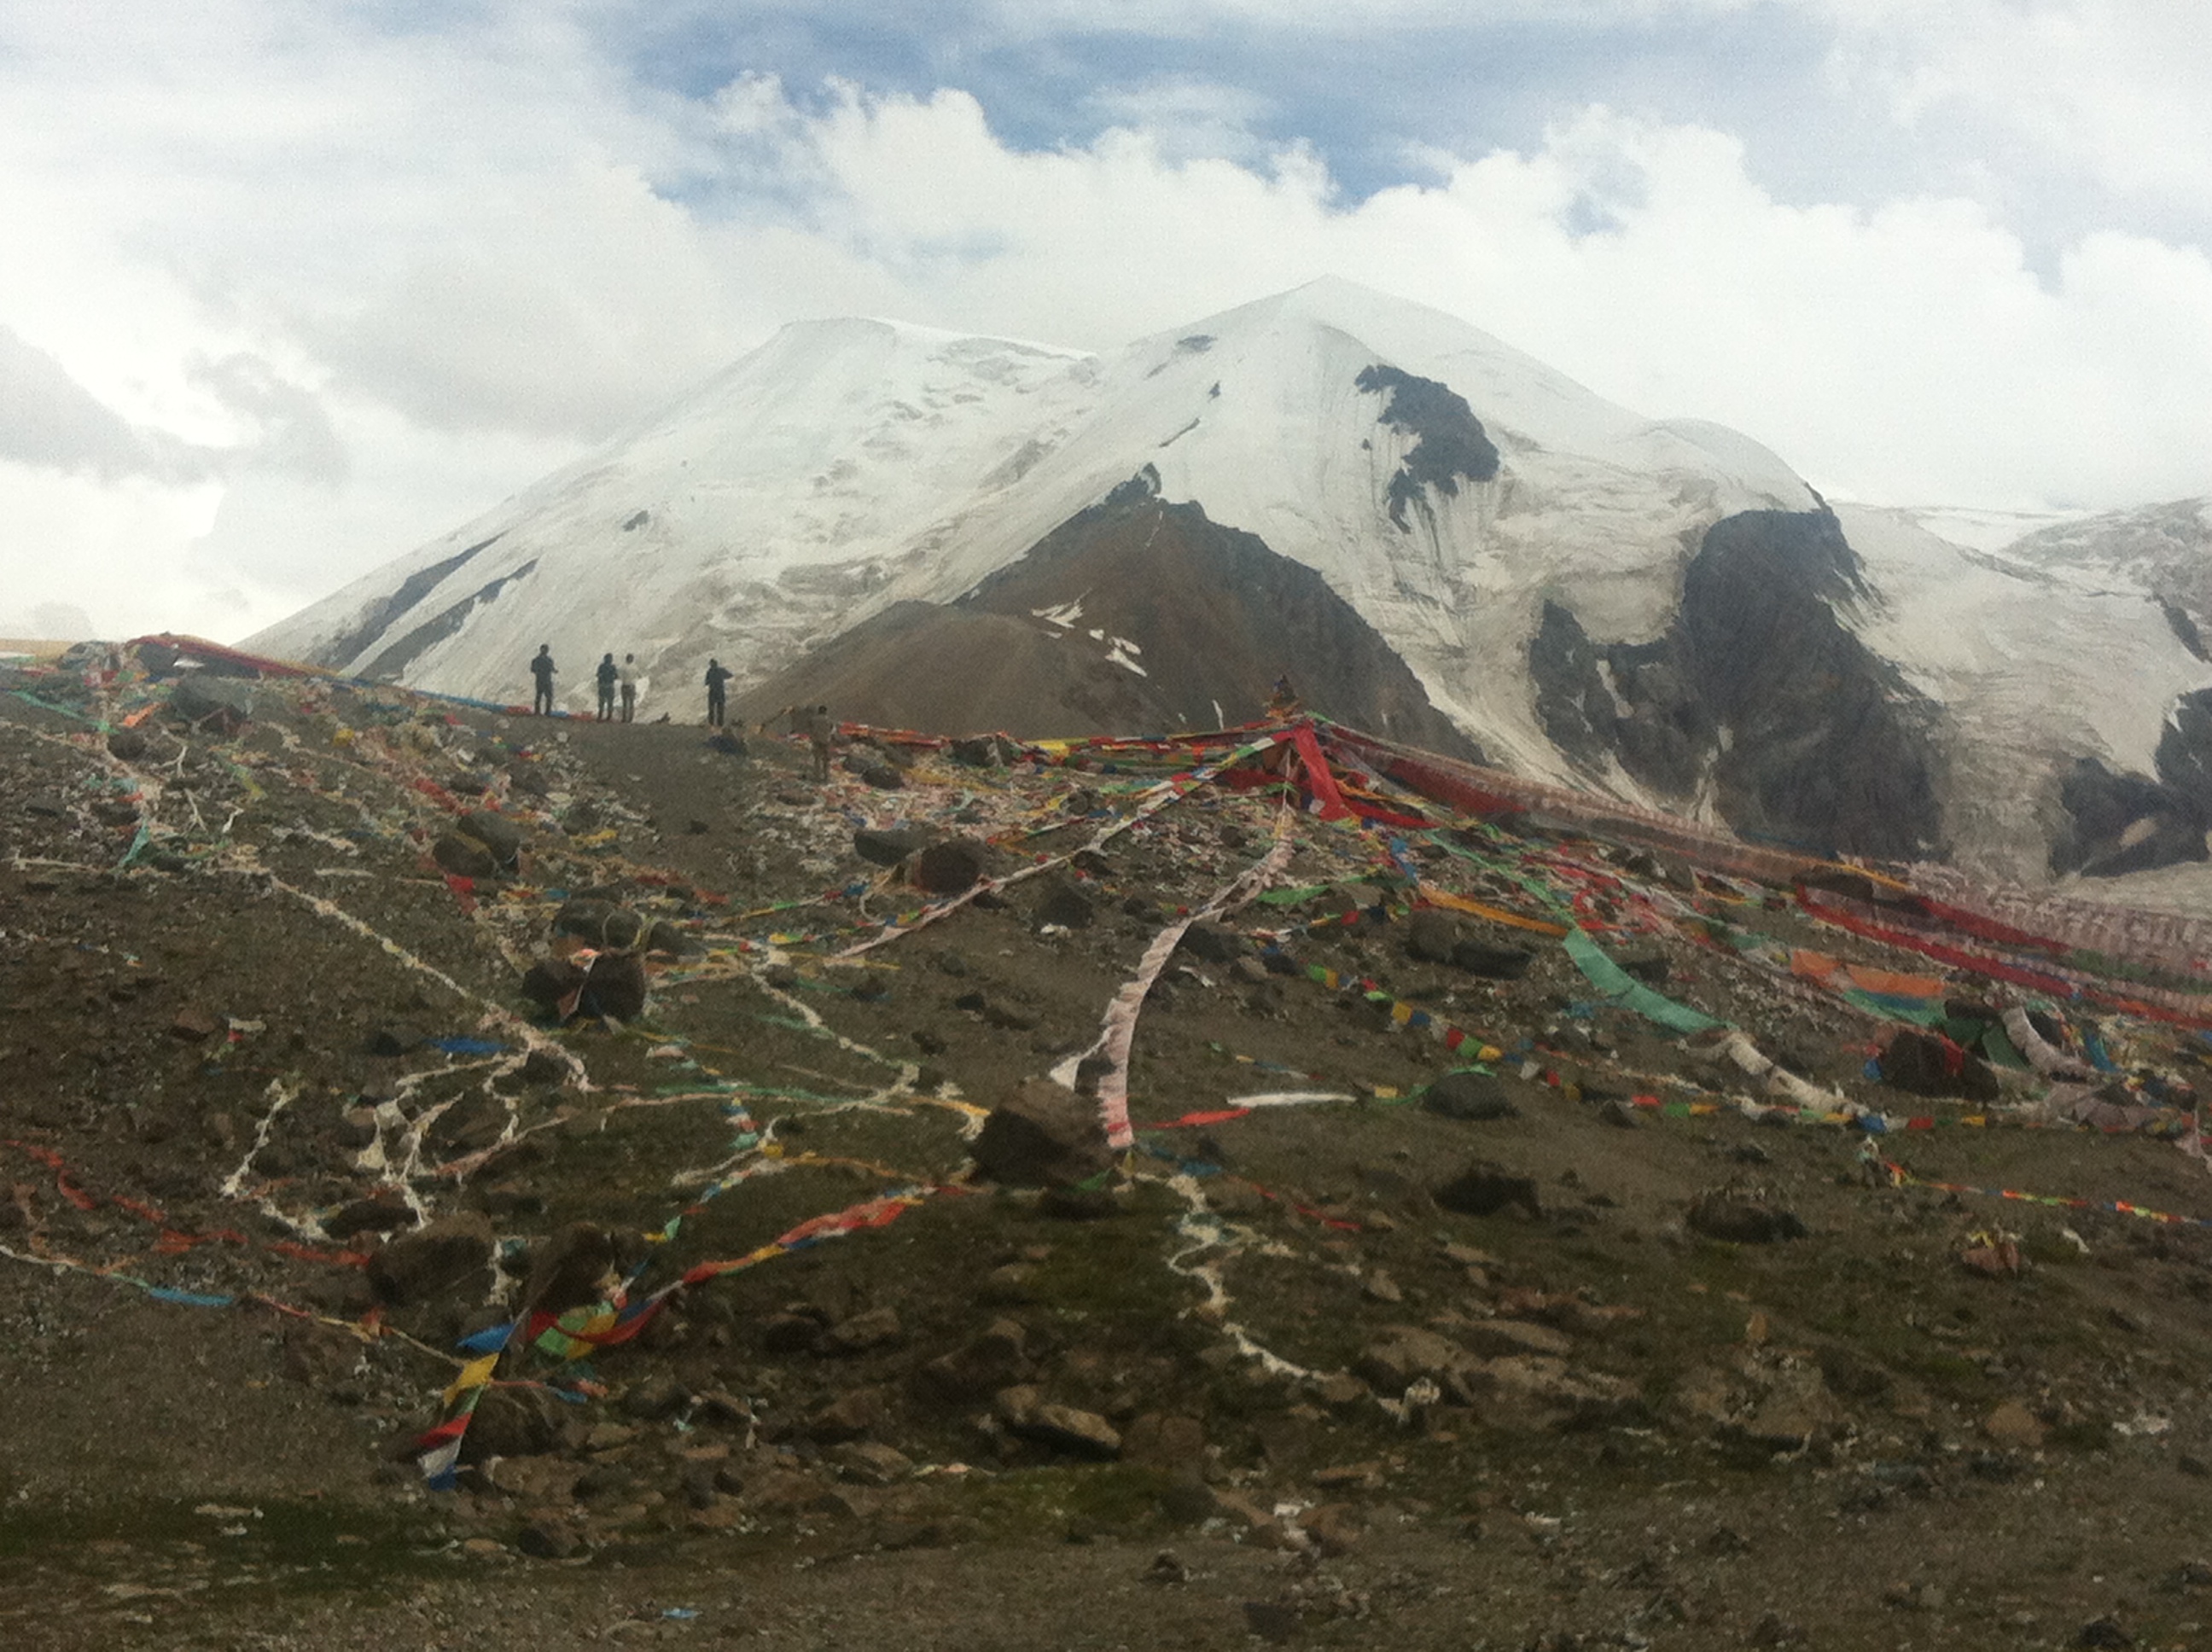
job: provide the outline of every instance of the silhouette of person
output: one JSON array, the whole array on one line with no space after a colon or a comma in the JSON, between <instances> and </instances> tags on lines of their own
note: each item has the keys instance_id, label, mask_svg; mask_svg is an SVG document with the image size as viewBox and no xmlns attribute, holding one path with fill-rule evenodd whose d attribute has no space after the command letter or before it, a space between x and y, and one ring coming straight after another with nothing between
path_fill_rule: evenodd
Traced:
<instances>
[{"instance_id":1,"label":"silhouette of person","mask_svg":"<svg viewBox=\"0 0 2212 1652\"><path fill-rule=\"evenodd\" d=\"M605 653L595 671L598 693L597 720L611 720L614 714L615 689L620 670L615 664L611 652Z\"/></svg>"},{"instance_id":2,"label":"silhouette of person","mask_svg":"<svg viewBox=\"0 0 2212 1652\"><path fill-rule=\"evenodd\" d=\"M530 668L535 680L533 710L534 714L550 715L553 710L553 680L557 669L550 652L550 644L542 644L538 653L531 661Z\"/></svg>"},{"instance_id":3,"label":"silhouette of person","mask_svg":"<svg viewBox=\"0 0 2212 1652\"><path fill-rule=\"evenodd\" d=\"M721 665L718 659L710 658L709 665L704 677L708 695L707 722L714 727L724 725L726 711L726 684L735 674Z\"/></svg>"},{"instance_id":4,"label":"silhouette of person","mask_svg":"<svg viewBox=\"0 0 2212 1652\"><path fill-rule=\"evenodd\" d=\"M637 692L637 677L634 653L626 653L619 671L618 677L621 703L620 721L627 723L633 721Z\"/></svg>"},{"instance_id":5,"label":"silhouette of person","mask_svg":"<svg viewBox=\"0 0 2212 1652\"><path fill-rule=\"evenodd\" d=\"M830 776L830 762L832 739L836 726L830 716L826 705L818 705L806 710L804 719L805 730L810 743L812 779L818 783L826 783Z\"/></svg>"}]
</instances>

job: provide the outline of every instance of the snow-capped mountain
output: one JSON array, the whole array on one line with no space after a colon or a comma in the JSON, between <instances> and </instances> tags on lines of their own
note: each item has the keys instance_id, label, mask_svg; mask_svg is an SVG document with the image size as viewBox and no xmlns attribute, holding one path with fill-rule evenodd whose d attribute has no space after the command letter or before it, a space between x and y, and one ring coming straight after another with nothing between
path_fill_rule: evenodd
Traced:
<instances>
[{"instance_id":1,"label":"snow-capped mountain","mask_svg":"<svg viewBox=\"0 0 2212 1652\"><path fill-rule=\"evenodd\" d=\"M567 705L588 705L592 661L633 650L647 672L647 705L688 714L707 658L718 655L763 701L820 695L871 719L1061 732L1122 720L1209 723L1250 715L1282 670L1321 711L1436 744L1447 720L1499 764L1797 842L1904 858L1944 850L2012 874L2179 853L2197 807L2166 774L2185 758L2161 733L2183 696L2211 689L2212 564L2203 512L2049 525L2003 549L1936 514L1831 509L1771 452L1725 428L1629 413L1455 318L1330 279L1140 340L1111 357L863 319L799 323L594 455L254 639L253 646L357 673L506 701L526 698L528 656L551 643Z\"/></svg>"}]
</instances>

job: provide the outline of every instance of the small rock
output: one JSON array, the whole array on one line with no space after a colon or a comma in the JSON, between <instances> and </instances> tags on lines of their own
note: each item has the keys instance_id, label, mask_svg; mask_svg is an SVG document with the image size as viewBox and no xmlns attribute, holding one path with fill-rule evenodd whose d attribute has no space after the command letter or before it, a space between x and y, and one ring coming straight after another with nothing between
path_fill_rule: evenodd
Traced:
<instances>
[{"instance_id":1,"label":"small rock","mask_svg":"<svg viewBox=\"0 0 2212 1652\"><path fill-rule=\"evenodd\" d=\"M1487 1161L1475 1161L1457 1176L1434 1189L1435 1202L1442 1208L1473 1216L1487 1217L1510 1208L1519 1209L1533 1218L1540 1219L1542 1213L1534 1179L1516 1175Z\"/></svg>"},{"instance_id":2,"label":"small rock","mask_svg":"<svg viewBox=\"0 0 2212 1652\"><path fill-rule=\"evenodd\" d=\"M1446 1118L1468 1121L1490 1121L1518 1117L1521 1110L1508 1095L1504 1081L1494 1075L1464 1069L1445 1074L1431 1084L1421 1097L1423 1109Z\"/></svg>"},{"instance_id":3,"label":"small rock","mask_svg":"<svg viewBox=\"0 0 2212 1652\"><path fill-rule=\"evenodd\" d=\"M476 839L455 829L441 833L434 841L431 849L432 859L444 871L454 876L471 879L496 879L501 870L499 862L491 851Z\"/></svg>"},{"instance_id":4,"label":"small rock","mask_svg":"<svg viewBox=\"0 0 2212 1652\"><path fill-rule=\"evenodd\" d=\"M1272 1644L1285 1644L1297 1635L1302 1626L1302 1619L1297 1606L1287 1602L1270 1600L1247 1600L1242 1606L1247 1626L1251 1634Z\"/></svg>"},{"instance_id":5,"label":"small rock","mask_svg":"<svg viewBox=\"0 0 2212 1652\"><path fill-rule=\"evenodd\" d=\"M583 1540L567 1521L549 1517L536 1521L525 1527L517 1538L516 1546L522 1553L535 1558L555 1561L568 1559L583 1549Z\"/></svg>"},{"instance_id":6,"label":"small rock","mask_svg":"<svg viewBox=\"0 0 2212 1652\"><path fill-rule=\"evenodd\" d=\"M404 1305L445 1294L479 1293L489 1285L495 1236L489 1219L478 1212L443 1217L389 1242L370 1259L366 1274L380 1299L391 1305Z\"/></svg>"},{"instance_id":7,"label":"small rock","mask_svg":"<svg viewBox=\"0 0 2212 1652\"><path fill-rule=\"evenodd\" d=\"M2083 1625L2075 1637L2075 1644L2086 1648L2106 1649L2124 1649L2134 1646L2134 1637L2122 1626L2115 1615L2107 1614Z\"/></svg>"},{"instance_id":8,"label":"small rock","mask_svg":"<svg viewBox=\"0 0 2212 1652\"><path fill-rule=\"evenodd\" d=\"M1001 1418L1014 1434L1071 1455L1109 1461L1121 1455L1122 1442L1121 1434L1103 1416L1050 1401L1015 1406L1013 1416Z\"/></svg>"},{"instance_id":9,"label":"small rock","mask_svg":"<svg viewBox=\"0 0 2212 1652\"><path fill-rule=\"evenodd\" d=\"M863 828L855 831L852 846L860 858L876 865L895 866L928 847L933 839L929 833L910 828L887 829Z\"/></svg>"},{"instance_id":10,"label":"small rock","mask_svg":"<svg viewBox=\"0 0 2212 1652\"><path fill-rule=\"evenodd\" d=\"M1336 1558L1350 1552L1358 1546L1364 1532L1356 1509L1347 1503L1322 1503L1299 1515L1297 1523L1317 1546L1324 1558Z\"/></svg>"},{"instance_id":11,"label":"small rock","mask_svg":"<svg viewBox=\"0 0 2212 1652\"><path fill-rule=\"evenodd\" d=\"M989 1181L1016 1187L1069 1187L1108 1169L1113 1161L1096 1106L1046 1080L1028 1081L989 1114L973 1146L977 1172Z\"/></svg>"},{"instance_id":12,"label":"small rock","mask_svg":"<svg viewBox=\"0 0 2212 1652\"><path fill-rule=\"evenodd\" d=\"M1462 1332L1468 1347L1480 1355L1490 1356L1534 1354L1563 1358L1572 1351L1572 1339L1567 1334L1547 1326L1504 1317L1475 1321Z\"/></svg>"},{"instance_id":13,"label":"small rock","mask_svg":"<svg viewBox=\"0 0 2212 1652\"><path fill-rule=\"evenodd\" d=\"M915 1466L912 1459L890 1445L873 1442L854 1442L838 1445L828 1455L843 1477L867 1485L887 1485L911 1477Z\"/></svg>"},{"instance_id":14,"label":"small rock","mask_svg":"<svg viewBox=\"0 0 2212 1652\"><path fill-rule=\"evenodd\" d=\"M201 1005L189 1005L177 1011L170 1023L172 1036L191 1042L200 1042L222 1032L228 1025L224 1019Z\"/></svg>"},{"instance_id":15,"label":"small rock","mask_svg":"<svg viewBox=\"0 0 2212 1652\"><path fill-rule=\"evenodd\" d=\"M854 1354L895 1343L903 1335L896 1310L887 1306L875 1309L845 1320L835 1326L823 1339L823 1345L829 1351Z\"/></svg>"},{"instance_id":16,"label":"small rock","mask_svg":"<svg viewBox=\"0 0 2212 1652\"><path fill-rule=\"evenodd\" d=\"M512 872L518 866L520 856L527 841L526 829L514 819L490 810L477 810L463 816L459 829L483 846L501 871Z\"/></svg>"},{"instance_id":17,"label":"small rock","mask_svg":"<svg viewBox=\"0 0 2212 1652\"><path fill-rule=\"evenodd\" d=\"M587 976L586 969L568 960L550 958L533 963L522 979L520 989L523 996L547 1010L553 1011L581 988ZM531 1059L537 1060L544 1052L533 1052ZM565 1069L555 1078L566 1078ZM532 1082L548 1082L541 1078Z\"/></svg>"},{"instance_id":18,"label":"small rock","mask_svg":"<svg viewBox=\"0 0 2212 1652\"><path fill-rule=\"evenodd\" d=\"M1122 1436L1121 1454L1124 1461L1189 1473L1204 1462L1206 1439L1203 1425L1197 1418L1184 1415L1147 1412L1132 1420Z\"/></svg>"},{"instance_id":19,"label":"small rock","mask_svg":"<svg viewBox=\"0 0 2212 1652\"><path fill-rule=\"evenodd\" d=\"M1723 1191L1705 1193L1691 1204L1686 1219L1687 1226L1707 1237L1737 1243L1768 1243L1805 1237L1809 1230L1796 1214L1753 1200Z\"/></svg>"},{"instance_id":20,"label":"small rock","mask_svg":"<svg viewBox=\"0 0 2212 1652\"><path fill-rule=\"evenodd\" d=\"M1092 900L1074 880L1062 877L1048 880L1032 908L1032 918L1040 925L1054 925L1072 930L1089 927L1096 919L1096 907Z\"/></svg>"},{"instance_id":21,"label":"small rock","mask_svg":"<svg viewBox=\"0 0 2212 1652\"><path fill-rule=\"evenodd\" d=\"M2047 1431L2040 1420L2024 1405L2014 1400L2000 1404L1982 1420L1982 1431L1996 1444L2008 1449L2032 1451L2041 1449Z\"/></svg>"},{"instance_id":22,"label":"small rock","mask_svg":"<svg viewBox=\"0 0 2212 1652\"><path fill-rule=\"evenodd\" d=\"M1386 1395L1397 1396L1419 1380L1441 1376L1468 1364L1470 1357L1466 1350L1439 1334L1419 1327L1390 1327L1366 1346L1355 1362L1355 1373Z\"/></svg>"},{"instance_id":23,"label":"small rock","mask_svg":"<svg viewBox=\"0 0 2212 1652\"><path fill-rule=\"evenodd\" d=\"M981 846L963 839L952 839L932 844L915 855L910 864L910 879L915 885L930 895L945 896L963 893L981 880L984 871L984 855Z\"/></svg>"},{"instance_id":24,"label":"small rock","mask_svg":"<svg viewBox=\"0 0 2212 1652\"><path fill-rule=\"evenodd\" d=\"M1499 946L1469 938L1458 941L1450 951L1449 961L1463 971L1488 979L1516 980L1524 977L1535 956L1525 949L1510 946Z\"/></svg>"},{"instance_id":25,"label":"small rock","mask_svg":"<svg viewBox=\"0 0 2212 1652\"><path fill-rule=\"evenodd\" d=\"M626 1023L643 1013L647 1001L647 980L642 959L628 953L602 953L593 960L584 983L578 1007L583 1011Z\"/></svg>"}]
</instances>

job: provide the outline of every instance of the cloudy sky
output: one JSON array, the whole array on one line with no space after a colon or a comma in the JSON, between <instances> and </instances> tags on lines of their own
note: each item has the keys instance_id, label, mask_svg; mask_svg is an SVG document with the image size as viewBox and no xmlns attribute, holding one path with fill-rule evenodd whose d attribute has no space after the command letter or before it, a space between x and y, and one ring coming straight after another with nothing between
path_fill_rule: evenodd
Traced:
<instances>
[{"instance_id":1,"label":"cloudy sky","mask_svg":"<svg viewBox=\"0 0 2212 1652\"><path fill-rule=\"evenodd\" d=\"M0 632L176 629L237 638L483 510L799 317L858 313L1102 348L1331 272L1452 311L1646 414L1707 416L1753 433L1832 495L1887 503L2103 509L2212 491L2212 5L2183 0L7 0L0 21Z\"/></svg>"}]
</instances>

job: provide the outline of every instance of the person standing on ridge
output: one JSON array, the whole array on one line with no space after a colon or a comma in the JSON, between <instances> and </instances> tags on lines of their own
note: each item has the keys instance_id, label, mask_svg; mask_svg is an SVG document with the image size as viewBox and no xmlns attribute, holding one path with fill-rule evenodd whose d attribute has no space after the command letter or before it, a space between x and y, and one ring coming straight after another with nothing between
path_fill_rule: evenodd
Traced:
<instances>
[{"instance_id":1,"label":"person standing on ridge","mask_svg":"<svg viewBox=\"0 0 2212 1652\"><path fill-rule=\"evenodd\" d=\"M531 662L530 668L535 680L533 714L550 716L553 711L553 680L557 669L550 652L550 644L542 644L539 651Z\"/></svg>"},{"instance_id":2,"label":"person standing on ridge","mask_svg":"<svg viewBox=\"0 0 2212 1652\"><path fill-rule=\"evenodd\" d=\"M826 783L829 780L831 744L836 726L830 718L826 705L817 705L806 710L802 719L811 750L812 779L817 783Z\"/></svg>"},{"instance_id":3,"label":"person standing on ridge","mask_svg":"<svg viewBox=\"0 0 2212 1652\"><path fill-rule=\"evenodd\" d=\"M619 670L618 677L621 703L620 720L626 724L633 721L636 698L638 677L635 665L635 653L626 653Z\"/></svg>"},{"instance_id":4,"label":"person standing on ridge","mask_svg":"<svg viewBox=\"0 0 2212 1652\"><path fill-rule=\"evenodd\" d=\"M718 659L710 658L709 665L704 677L708 695L707 722L711 726L720 726L724 725L726 711L726 685L734 674L720 665Z\"/></svg>"},{"instance_id":5,"label":"person standing on ridge","mask_svg":"<svg viewBox=\"0 0 2212 1652\"><path fill-rule=\"evenodd\" d=\"M595 671L598 692L597 720L611 720L614 714L615 689L619 672L611 651L604 654Z\"/></svg>"}]
</instances>

